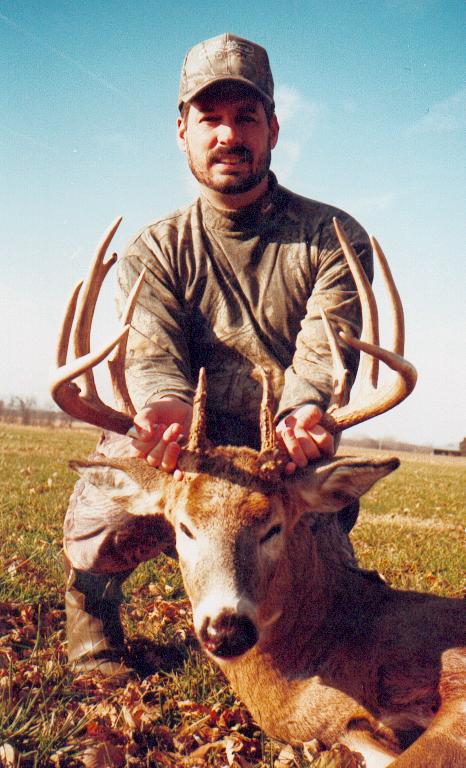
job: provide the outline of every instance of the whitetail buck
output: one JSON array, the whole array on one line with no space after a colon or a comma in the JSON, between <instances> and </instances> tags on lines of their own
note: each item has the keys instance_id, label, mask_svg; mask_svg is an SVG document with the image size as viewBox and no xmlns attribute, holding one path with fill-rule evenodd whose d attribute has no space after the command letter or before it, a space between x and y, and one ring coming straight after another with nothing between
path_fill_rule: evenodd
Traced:
<instances>
[{"instance_id":1,"label":"whitetail buck","mask_svg":"<svg viewBox=\"0 0 466 768\"><path fill-rule=\"evenodd\" d=\"M356 568L335 513L397 467L398 459L339 458L319 461L287 477L276 443L271 399L266 373L260 418L262 449L209 446L205 436L205 380L201 371L189 439L178 462L184 476L179 481L139 459L100 459L87 462L72 462L72 466L133 513L164 514L174 527L182 576L192 604L195 628L205 650L216 661L266 733L295 744L316 738L328 746L338 740L363 753L368 768L460 768L466 765L464 682L465 657L460 648L465 637L463 608L461 601L390 589L378 576ZM123 434L131 426L134 410L123 378L125 343L140 282L129 297L122 334L98 355L89 353L90 325L99 288L111 262L102 261L118 221L102 241L77 314L75 292L68 309L58 347L58 376L51 390L57 403L72 416ZM362 341L339 333L344 342L364 352L361 365L369 384L355 403L344 404L346 374L334 329L323 314L335 365L335 395L323 423L335 433L387 410L401 401L413 389L417 373L403 357L403 322L401 304L379 245L373 241L388 287L394 311L395 338L393 352L379 348L375 301L372 290L338 222L334 225L361 295L364 325ZM111 363L118 412L99 402L91 368L116 346L118 350ZM395 383L377 388L377 360L385 361L395 372ZM75 360L66 364L69 339L75 313ZM81 391L71 380L81 375Z\"/></svg>"}]
</instances>

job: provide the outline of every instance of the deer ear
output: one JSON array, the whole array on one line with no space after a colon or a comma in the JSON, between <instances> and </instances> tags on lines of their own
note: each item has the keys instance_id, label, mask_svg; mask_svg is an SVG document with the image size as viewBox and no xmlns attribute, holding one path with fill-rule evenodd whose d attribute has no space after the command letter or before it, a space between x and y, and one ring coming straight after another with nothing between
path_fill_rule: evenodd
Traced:
<instances>
[{"instance_id":1,"label":"deer ear","mask_svg":"<svg viewBox=\"0 0 466 768\"><path fill-rule=\"evenodd\" d=\"M125 508L128 513L138 515L159 514L164 512L164 499L160 490L154 489L149 490L141 487L141 485L123 469L103 462L86 462L73 460L69 462L69 467L109 497L116 503Z\"/></svg>"},{"instance_id":2,"label":"deer ear","mask_svg":"<svg viewBox=\"0 0 466 768\"><path fill-rule=\"evenodd\" d=\"M339 511L368 491L378 480L392 472L399 466L398 458L382 459L364 459L348 457L334 460L330 463L317 466L310 465L292 480L292 493L301 508L305 505L305 511L328 513Z\"/></svg>"},{"instance_id":3,"label":"deer ear","mask_svg":"<svg viewBox=\"0 0 466 768\"><path fill-rule=\"evenodd\" d=\"M125 495L129 495L138 491L140 487L124 470L99 462L73 460L69 462L69 467L89 482L103 491L112 495L116 490L120 494Z\"/></svg>"}]
</instances>

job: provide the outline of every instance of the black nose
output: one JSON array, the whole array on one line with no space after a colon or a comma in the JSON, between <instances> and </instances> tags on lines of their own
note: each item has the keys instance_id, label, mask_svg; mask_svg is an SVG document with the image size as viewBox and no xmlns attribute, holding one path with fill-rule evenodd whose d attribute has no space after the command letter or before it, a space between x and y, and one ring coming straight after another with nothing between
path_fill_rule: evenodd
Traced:
<instances>
[{"instance_id":1,"label":"black nose","mask_svg":"<svg viewBox=\"0 0 466 768\"><path fill-rule=\"evenodd\" d=\"M239 656L255 645L258 638L257 630L250 618L244 615L239 615L231 611L224 611L214 619L206 618L200 632L200 639L207 650L218 657L225 658Z\"/></svg>"}]
</instances>

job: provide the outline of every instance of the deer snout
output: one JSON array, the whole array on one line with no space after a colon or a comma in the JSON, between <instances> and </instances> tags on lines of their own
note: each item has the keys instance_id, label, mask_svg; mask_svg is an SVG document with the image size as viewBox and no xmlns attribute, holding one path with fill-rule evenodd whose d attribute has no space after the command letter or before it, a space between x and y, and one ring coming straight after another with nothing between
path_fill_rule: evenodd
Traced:
<instances>
[{"instance_id":1,"label":"deer snout","mask_svg":"<svg viewBox=\"0 0 466 768\"><path fill-rule=\"evenodd\" d=\"M207 650L214 655L223 658L233 657L241 655L254 646L258 639L258 631L252 620L246 615L236 613L230 610L224 610L214 618L206 617L200 631L200 639Z\"/></svg>"}]
</instances>

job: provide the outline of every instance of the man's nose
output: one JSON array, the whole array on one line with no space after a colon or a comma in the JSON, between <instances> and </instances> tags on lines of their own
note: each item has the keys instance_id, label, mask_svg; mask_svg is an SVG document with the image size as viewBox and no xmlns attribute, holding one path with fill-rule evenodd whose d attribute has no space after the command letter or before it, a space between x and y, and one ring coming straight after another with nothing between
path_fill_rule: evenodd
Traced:
<instances>
[{"instance_id":1,"label":"man's nose","mask_svg":"<svg viewBox=\"0 0 466 768\"><path fill-rule=\"evenodd\" d=\"M234 124L225 122L218 126L217 135L217 139L220 144L227 146L232 146L237 142L238 138L238 132L237 128Z\"/></svg>"}]
</instances>

